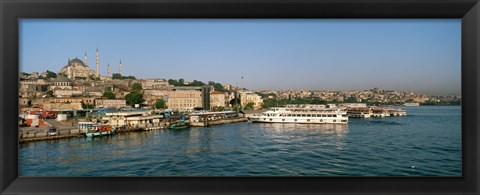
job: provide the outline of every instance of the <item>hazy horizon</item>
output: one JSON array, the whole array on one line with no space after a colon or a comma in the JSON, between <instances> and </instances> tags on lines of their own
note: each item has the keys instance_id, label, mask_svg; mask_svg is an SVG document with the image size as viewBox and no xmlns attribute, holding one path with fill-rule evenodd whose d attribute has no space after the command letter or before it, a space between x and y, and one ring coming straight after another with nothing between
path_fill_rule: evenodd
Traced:
<instances>
[{"instance_id":1,"label":"hazy horizon","mask_svg":"<svg viewBox=\"0 0 480 195\"><path fill-rule=\"evenodd\" d=\"M461 21L457 19L400 19L373 19L369 20L349 19L270 20L226 19L141 19L135 20L101 19L20 19L20 72L43 72L47 70L57 72L67 64L67 60L77 57L82 60L86 52L89 67L95 71L95 49L99 49L100 75L106 75L108 62L113 73L117 73L120 59L123 66L123 75L131 75L141 79L150 78L178 79L182 78L186 81L199 80L205 82L211 81L243 87L254 90L364 90L376 87L387 90L410 91L432 95L461 95Z\"/></svg>"}]
</instances>

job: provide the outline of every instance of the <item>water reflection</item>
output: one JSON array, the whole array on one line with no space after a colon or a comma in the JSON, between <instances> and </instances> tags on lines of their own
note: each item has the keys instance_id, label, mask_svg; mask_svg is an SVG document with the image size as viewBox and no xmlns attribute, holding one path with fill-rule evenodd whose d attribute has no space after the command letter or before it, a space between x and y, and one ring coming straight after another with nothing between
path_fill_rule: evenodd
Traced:
<instances>
[{"instance_id":1,"label":"water reflection","mask_svg":"<svg viewBox=\"0 0 480 195\"><path fill-rule=\"evenodd\" d=\"M333 134L337 136L345 136L348 132L348 127L350 127L346 124L304 124L282 123L261 123L259 124L251 124L254 125L259 125L264 128L272 131L283 132L292 132L290 131L300 132L307 131L325 134Z\"/></svg>"}]
</instances>

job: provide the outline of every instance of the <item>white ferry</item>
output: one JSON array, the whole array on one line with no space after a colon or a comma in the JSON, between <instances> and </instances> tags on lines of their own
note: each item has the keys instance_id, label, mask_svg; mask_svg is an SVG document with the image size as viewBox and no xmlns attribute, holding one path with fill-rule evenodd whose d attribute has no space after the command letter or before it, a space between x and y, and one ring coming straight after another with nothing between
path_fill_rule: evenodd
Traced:
<instances>
[{"instance_id":1,"label":"white ferry","mask_svg":"<svg viewBox=\"0 0 480 195\"><path fill-rule=\"evenodd\" d=\"M264 112L263 113L247 117L249 121L253 122L276 123L291 123L314 124L348 124L348 118L346 110L337 108L330 108L310 106L304 107L296 107L288 106L286 107L276 107Z\"/></svg>"}]
</instances>

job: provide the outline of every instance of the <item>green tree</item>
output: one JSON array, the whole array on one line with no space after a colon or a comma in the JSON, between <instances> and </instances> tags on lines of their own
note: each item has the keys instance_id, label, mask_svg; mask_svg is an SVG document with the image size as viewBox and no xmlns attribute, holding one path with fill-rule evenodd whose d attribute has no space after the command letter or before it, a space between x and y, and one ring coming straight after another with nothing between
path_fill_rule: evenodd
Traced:
<instances>
[{"instance_id":1,"label":"green tree","mask_svg":"<svg viewBox=\"0 0 480 195\"><path fill-rule=\"evenodd\" d=\"M49 78L56 78L57 76L58 75L54 72L47 70L47 72L46 77Z\"/></svg>"},{"instance_id":2,"label":"green tree","mask_svg":"<svg viewBox=\"0 0 480 195\"><path fill-rule=\"evenodd\" d=\"M224 89L223 85L220 83L216 83L212 86L214 86L215 91L223 92L227 92L229 90Z\"/></svg>"},{"instance_id":3,"label":"green tree","mask_svg":"<svg viewBox=\"0 0 480 195\"><path fill-rule=\"evenodd\" d=\"M142 90L142 87L140 83L133 83L132 86L132 91L138 92Z\"/></svg>"},{"instance_id":4,"label":"green tree","mask_svg":"<svg viewBox=\"0 0 480 195\"><path fill-rule=\"evenodd\" d=\"M106 91L103 93L103 97L107 98L108 99L115 99L115 97L116 97L114 93L110 91Z\"/></svg>"},{"instance_id":5,"label":"green tree","mask_svg":"<svg viewBox=\"0 0 480 195\"><path fill-rule=\"evenodd\" d=\"M50 90L46 92L46 94L48 97L52 97L53 95L53 91Z\"/></svg>"},{"instance_id":6,"label":"green tree","mask_svg":"<svg viewBox=\"0 0 480 195\"><path fill-rule=\"evenodd\" d=\"M81 101L82 108L85 109L93 109L94 107L94 105L82 102Z\"/></svg>"},{"instance_id":7,"label":"green tree","mask_svg":"<svg viewBox=\"0 0 480 195\"><path fill-rule=\"evenodd\" d=\"M189 85L192 86L203 86L206 84L200 81L195 80Z\"/></svg>"},{"instance_id":8,"label":"green tree","mask_svg":"<svg viewBox=\"0 0 480 195\"><path fill-rule=\"evenodd\" d=\"M251 103L247 103L244 108L246 110L253 110L254 104L253 102L249 102Z\"/></svg>"},{"instance_id":9,"label":"green tree","mask_svg":"<svg viewBox=\"0 0 480 195\"><path fill-rule=\"evenodd\" d=\"M173 85L176 86L177 82L177 81L173 79L169 79L168 81L169 85Z\"/></svg>"},{"instance_id":10,"label":"green tree","mask_svg":"<svg viewBox=\"0 0 480 195\"><path fill-rule=\"evenodd\" d=\"M118 73L113 73L112 75L112 79L114 79L121 80L122 78L122 76Z\"/></svg>"},{"instance_id":11,"label":"green tree","mask_svg":"<svg viewBox=\"0 0 480 195\"><path fill-rule=\"evenodd\" d=\"M162 99L157 99L155 104L155 108L159 109L160 108L165 108L163 109L167 108L166 102Z\"/></svg>"},{"instance_id":12,"label":"green tree","mask_svg":"<svg viewBox=\"0 0 480 195\"><path fill-rule=\"evenodd\" d=\"M144 102L143 95L143 94L136 92L132 92L126 95L125 96L126 104L132 106L136 105L134 104L139 104Z\"/></svg>"}]
</instances>

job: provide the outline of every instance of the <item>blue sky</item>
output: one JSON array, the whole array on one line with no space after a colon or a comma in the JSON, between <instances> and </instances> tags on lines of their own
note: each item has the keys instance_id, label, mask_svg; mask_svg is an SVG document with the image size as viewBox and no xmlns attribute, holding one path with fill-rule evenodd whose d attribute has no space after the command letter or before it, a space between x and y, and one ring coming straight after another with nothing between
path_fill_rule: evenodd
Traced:
<instances>
[{"instance_id":1,"label":"blue sky","mask_svg":"<svg viewBox=\"0 0 480 195\"><path fill-rule=\"evenodd\" d=\"M25 72L43 72L48 69L57 72L66 64L69 58L83 58L86 51L89 66L95 70L95 49L99 49L100 74L106 75L108 61L114 74L118 72L119 60L123 61L123 75L132 75L138 78L156 78L210 81L243 86L253 90L274 89L362 90L377 87L396 90L421 92L431 94L461 94L461 21L456 19L404 20L315 19L307 20L234 20L230 19L218 20L167 19L129 20L82 20L22 19L20 23L20 71Z\"/></svg>"}]
</instances>

